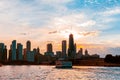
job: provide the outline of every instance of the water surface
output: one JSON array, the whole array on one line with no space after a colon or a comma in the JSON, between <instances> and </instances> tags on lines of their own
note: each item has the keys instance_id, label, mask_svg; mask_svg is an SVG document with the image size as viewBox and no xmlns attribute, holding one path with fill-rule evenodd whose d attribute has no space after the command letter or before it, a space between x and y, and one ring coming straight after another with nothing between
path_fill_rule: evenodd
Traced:
<instances>
[{"instance_id":1,"label":"water surface","mask_svg":"<svg viewBox=\"0 0 120 80\"><path fill-rule=\"evenodd\" d=\"M75 67L72 69L57 69L53 66L3 66L1 67L0 68L0 80L120 80L120 67L95 67L85 66L77 67L73 66Z\"/></svg>"}]
</instances>

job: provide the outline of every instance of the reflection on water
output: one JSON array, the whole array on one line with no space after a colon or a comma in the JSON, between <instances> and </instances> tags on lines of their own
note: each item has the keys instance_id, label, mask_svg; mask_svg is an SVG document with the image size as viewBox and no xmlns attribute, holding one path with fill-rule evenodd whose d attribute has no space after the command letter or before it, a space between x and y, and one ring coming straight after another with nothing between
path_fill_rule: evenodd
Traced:
<instances>
[{"instance_id":1,"label":"reflection on water","mask_svg":"<svg viewBox=\"0 0 120 80\"><path fill-rule=\"evenodd\" d=\"M88 67L90 66L75 67L72 69L57 69L53 67L55 66L3 66L1 67L0 68L0 80L120 80L120 68L118 67Z\"/></svg>"}]
</instances>

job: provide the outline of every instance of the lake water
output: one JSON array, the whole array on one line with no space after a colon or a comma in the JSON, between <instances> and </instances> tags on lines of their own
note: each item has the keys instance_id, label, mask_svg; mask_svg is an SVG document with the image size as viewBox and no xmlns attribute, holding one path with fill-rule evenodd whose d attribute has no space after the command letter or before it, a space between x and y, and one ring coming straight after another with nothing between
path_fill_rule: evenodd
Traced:
<instances>
[{"instance_id":1,"label":"lake water","mask_svg":"<svg viewBox=\"0 0 120 80\"><path fill-rule=\"evenodd\" d=\"M3 66L1 67L0 68L0 80L120 80L120 67L93 67L91 66L92 67L87 66L77 67L73 66L75 67L72 69L57 69L53 66Z\"/></svg>"}]
</instances>

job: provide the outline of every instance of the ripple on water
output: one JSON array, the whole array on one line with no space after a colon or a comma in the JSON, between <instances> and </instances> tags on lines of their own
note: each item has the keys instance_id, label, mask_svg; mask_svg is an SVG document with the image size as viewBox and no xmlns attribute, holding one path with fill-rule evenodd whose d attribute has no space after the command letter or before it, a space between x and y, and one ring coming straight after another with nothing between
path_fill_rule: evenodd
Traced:
<instances>
[{"instance_id":1,"label":"ripple on water","mask_svg":"<svg viewBox=\"0 0 120 80\"><path fill-rule=\"evenodd\" d=\"M0 67L0 80L119 80L120 78L120 67L87 67L89 66L83 67L79 67L71 69L57 69L52 66L2 66L4 67Z\"/></svg>"}]
</instances>

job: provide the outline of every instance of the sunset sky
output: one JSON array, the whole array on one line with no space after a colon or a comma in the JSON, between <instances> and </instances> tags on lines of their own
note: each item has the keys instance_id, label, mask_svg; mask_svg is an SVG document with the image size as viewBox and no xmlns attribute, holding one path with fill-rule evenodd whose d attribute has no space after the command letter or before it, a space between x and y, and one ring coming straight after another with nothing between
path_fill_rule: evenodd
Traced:
<instances>
[{"instance_id":1,"label":"sunset sky","mask_svg":"<svg viewBox=\"0 0 120 80\"><path fill-rule=\"evenodd\" d=\"M105 56L105 54L112 54L116 55L116 54L120 55L120 0L0 0L0 42L4 42L8 47L9 49L9 44L10 46L12 40L17 40L17 42L21 42L24 46L25 48L25 44L27 40L30 40L32 44L32 47L40 47L42 53L47 50L46 49L46 44L48 43L52 43L53 45L54 51L59 50L61 50L61 41L63 40L67 40L68 42L68 38L70 33L74 34L74 38L78 49L81 47L85 49L87 48L90 54L96 54L96 53L102 56Z\"/></svg>"}]
</instances>

